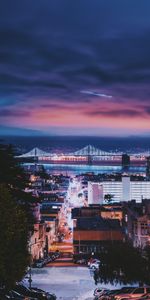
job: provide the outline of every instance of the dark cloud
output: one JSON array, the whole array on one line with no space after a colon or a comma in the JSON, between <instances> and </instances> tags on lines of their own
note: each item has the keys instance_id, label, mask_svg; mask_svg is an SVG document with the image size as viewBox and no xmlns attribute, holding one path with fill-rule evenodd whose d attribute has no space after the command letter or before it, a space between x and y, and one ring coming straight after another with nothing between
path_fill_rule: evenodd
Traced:
<instances>
[{"instance_id":1,"label":"dark cloud","mask_svg":"<svg viewBox=\"0 0 150 300\"><path fill-rule=\"evenodd\" d=\"M11 135L18 136L16 135L21 136L30 136L28 135L34 136L38 136L43 134L43 132L36 130L23 128L15 127L4 126L0 125L0 136Z\"/></svg>"},{"instance_id":2,"label":"dark cloud","mask_svg":"<svg viewBox=\"0 0 150 300\"><path fill-rule=\"evenodd\" d=\"M64 110L65 109L69 109L70 107L69 106L64 104L65 103L59 104L61 103L48 103L46 104L40 104L41 109L42 108L51 109L60 109L58 110L63 109Z\"/></svg>"},{"instance_id":3,"label":"dark cloud","mask_svg":"<svg viewBox=\"0 0 150 300\"><path fill-rule=\"evenodd\" d=\"M135 110L127 109L118 109L114 110L104 110L106 111L102 110L94 110L87 113L87 115L95 117L95 116L99 116L114 117L112 118L117 117L137 117L141 116L141 112Z\"/></svg>"},{"instance_id":4,"label":"dark cloud","mask_svg":"<svg viewBox=\"0 0 150 300\"><path fill-rule=\"evenodd\" d=\"M93 117L98 116L115 117L149 117L150 113L150 106L144 105L139 105L136 107L120 109L121 108L115 109L111 109L108 104L107 107L108 108L99 108L99 106L96 108L89 110L91 111L86 111L85 109L84 113L88 115Z\"/></svg>"},{"instance_id":5,"label":"dark cloud","mask_svg":"<svg viewBox=\"0 0 150 300\"><path fill-rule=\"evenodd\" d=\"M107 26L106 36L96 27L94 37L92 34L95 24L91 24L91 30L88 36L85 30L79 28L79 24L72 28L76 35L71 36L71 28L65 26L66 32L59 28L60 35L58 35L58 22L56 33L56 38L54 32L50 29L51 19L48 23L48 28L40 33L38 30L38 21L30 31L21 27L7 28L2 28L0 32L0 39L2 42L0 48L0 59L1 65L0 82L2 93L8 94L10 89L10 95L20 93L21 88L24 95L28 94L36 97L40 89L45 98L51 91L51 96L56 96L74 99L78 97L83 98L77 95L80 89L93 85L98 88L105 88L111 86L116 94L117 90L114 85L139 83L149 84L150 72L150 60L149 56L150 48L149 35L150 31L142 32L138 32L133 30L124 32L119 31L115 37L112 33L112 29ZM58 90L64 89L63 93ZM89 27L89 22L87 19L87 24ZM125 96L120 93L119 96ZM79 13L78 17L81 22Z\"/></svg>"},{"instance_id":6,"label":"dark cloud","mask_svg":"<svg viewBox=\"0 0 150 300\"><path fill-rule=\"evenodd\" d=\"M31 88L29 87L41 88L39 87L48 88L65 89L65 86L56 82L51 82L53 81L48 80L48 78L45 78L45 80L41 78L33 78L33 79L25 77L25 78L20 76L16 76L11 74L0 74L0 81L3 86L16 87L17 89L17 86L23 88Z\"/></svg>"},{"instance_id":7,"label":"dark cloud","mask_svg":"<svg viewBox=\"0 0 150 300\"><path fill-rule=\"evenodd\" d=\"M23 117L30 116L31 113L29 111L21 110L15 110L5 109L1 109L0 112L0 117L5 117L3 118L8 117Z\"/></svg>"},{"instance_id":8,"label":"dark cloud","mask_svg":"<svg viewBox=\"0 0 150 300\"><path fill-rule=\"evenodd\" d=\"M150 114L150 107L146 107L145 110L145 111L149 116Z\"/></svg>"},{"instance_id":9,"label":"dark cloud","mask_svg":"<svg viewBox=\"0 0 150 300\"><path fill-rule=\"evenodd\" d=\"M129 3L120 5L119 1L115 1L117 6L112 5L111 1L101 2L95 1L94 5L92 1L77 1L77 4L71 4L66 0L63 4L59 1L44 2L38 1L35 6L27 1L22 1L22 11L18 1L14 1L14 5L12 5L12 12L7 8L8 3L2 5L1 14L1 23L0 38L1 42L0 49L0 57L1 69L0 80L3 93L15 94L20 93L20 89L25 89L24 93L30 94L36 96L41 88L43 96L47 96L51 91L53 96L70 97L72 100L76 98L80 89L94 86L98 88L106 88L111 85L113 90L113 84L142 83L143 82L149 84L150 72L150 56L149 58L150 46L149 36L150 30L150 22L147 17L147 10L150 5L146 2L142 6L138 0L132 18ZM59 89L64 89L63 93L54 91L54 88ZM20 12L23 17L23 21L20 20ZM12 92L12 86L16 87ZM3 9L5 13L3 16ZM31 85L33 88L31 92Z\"/></svg>"},{"instance_id":10,"label":"dark cloud","mask_svg":"<svg viewBox=\"0 0 150 300\"><path fill-rule=\"evenodd\" d=\"M61 109L71 103L79 105L81 103L91 104L92 96L81 94L80 90L93 90L99 93L113 96L112 102L126 102L129 108L125 110L104 111L88 112L92 116L96 115L117 116L128 116L132 117L140 115L140 110L134 110L135 102L148 104L150 100L150 92L149 88L150 82L150 20L149 16L150 6L150 1L132 0L132 5L130 0L123 1L117 0L94 0L78 0L74 1L66 0L40 0L36 1L22 0L23 1L15 0L12 1L6 0L0 2L0 101L3 101L3 112L9 115L8 106L17 104L32 103L36 102L39 107ZM144 113L141 107L141 115L150 113L148 107ZM16 117L19 112L14 110L12 113Z\"/></svg>"}]
</instances>

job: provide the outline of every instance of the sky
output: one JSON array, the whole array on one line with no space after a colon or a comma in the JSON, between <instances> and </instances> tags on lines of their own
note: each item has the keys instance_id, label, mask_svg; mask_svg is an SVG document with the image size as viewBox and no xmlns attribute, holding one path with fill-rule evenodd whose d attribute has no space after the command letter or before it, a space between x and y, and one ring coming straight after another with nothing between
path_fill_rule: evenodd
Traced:
<instances>
[{"instance_id":1,"label":"sky","mask_svg":"<svg viewBox=\"0 0 150 300\"><path fill-rule=\"evenodd\" d=\"M12 0L0 1L0 135L14 135L78 135L111 136L127 136L131 135L150 136L150 4L150 0Z\"/></svg>"}]
</instances>

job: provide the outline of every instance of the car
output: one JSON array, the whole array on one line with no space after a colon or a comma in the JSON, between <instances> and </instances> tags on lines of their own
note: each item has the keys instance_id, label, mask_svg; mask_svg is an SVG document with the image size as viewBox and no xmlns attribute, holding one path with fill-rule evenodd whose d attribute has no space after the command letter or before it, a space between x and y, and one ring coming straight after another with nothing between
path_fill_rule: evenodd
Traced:
<instances>
[{"instance_id":1,"label":"car","mask_svg":"<svg viewBox=\"0 0 150 300\"><path fill-rule=\"evenodd\" d=\"M109 290L106 292L104 292L106 293L98 298L101 300L110 300L114 299L114 296L118 295L124 292L125 293L130 291L133 290L133 287L122 287L121 289L117 289Z\"/></svg>"},{"instance_id":2,"label":"car","mask_svg":"<svg viewBox=\"0 0 150 300\"><path fill-rule=\"evenodd\" d=\"M129 299L134 300L132 299L137 300L150 300L150 293L148 293L144 294L144 295L140 297L130 298L125 298L125 300L131 300Z\"/></svg>"},{"instance_id":3,"label":"car","mask_svg":"<svg viewBox=\"0 0 150 300\"><path fill-rule=\"evenodd\" d=\"M58 258L60 257L60 252L58 251L55 252L55 257Z\"/></svg>"},{"instance_id":4,"label":"car","mask_svg":"<svg viewBox=\"0 0 150 300\"><path fill-rule=\"evenodd\" d=\"M42 259L38 259L40 260L36 260L33 265L33 267L38 268L42 268L45 264L44 260Z\"/></svg>"},{"instance_id":5,"label":"car","mask_svg":"<svg viewBox=\"0 0 150 300\"><path fill-rule=\"evenodd\" d=\"M100 287L99 289L99 287L95 289L93 294L94 296L98 296L98 297L105 294L105 293L109 291L110 290Z\"/></svg>"},{"instance_id":6,"label":"car","mask_svg":"<svg viewBox=\"0 0 150 300\"><path fill-rule=\"evenodd\" d=\"M0 292L0 299L3 300L8 300L6 299L13 300L25 300L26 298L26 296L19 293L14 290L7 291L3 289L1 289ZM34 297L34 298L32 297L28 297L28 300L38 300L38 299Z\"/></svg>"},{"instance_id":7,"label":"car","mask_svg":"<svg viewBox=\"0 0 150 300\"><path fill-rule=\"evenodd\" d=\"M100 260L99 262L98 260L90 264L89 268L95 270L99 269L100 264Z\"/></svg>"},{"instance_id":8,"label":"car","mask_svg":"<svg viewBox=\"0 0 150 300\"><path fill-rule=\"evenodd\" d=\"M98 298L98 300L112 300L114 296L115 295L119 293L120 291L120 289L115 289L113 290L109 290L105 292L105 294L100 295Z\"/></svg>"},{"instance_id":9,"label":"car","mask_svg":"<svg viewBox=\"0 0 150 300\"><path fill-rule=\"evenodd\" d=\"M32 291L38 292L39 293L43 293L41 294L46 295L47 299L48 300L56 300L56 295L48 292L46 292L36 287L32 287Z\"/></svg>"},{"instance_id":10,"label":"car","mask_svg":"<svg viewBox=\"0 0 150 300\"><path fill-rule=\"evenodd\" d=\"M143 295L143 296L137 299L141 300L150 300L150 294L148 293L147 293Z\"/></svg>"},{"instance_id":11,"label":"car","mask_svg":"<svg viewBox=\"0 0 150 300\"><path fill-rule=\"evenodd\" d=\"M128 299L139 298L143 296L144 294L149 293L150 293L150 287L138 287L136 288L130 288L132 289L128 292L125 292L125 291L122 293L115 296L114 299L117 300Z\"/></svg>"},{"instance_id":12,"label":"car","mask_svg":"<svg viewBox=\"0 0 150 300\"><path fill-rule=\"evenodd\" d=\"M0 299L3 300L7 300L8 299L13 300L11 299L21 300L25 299L23 296L17 293L13 293L13 291L7 291L4 289L0 289Z\"/></svg>"},{"instance_id":13,"label":"car","mask_svg":"<svg viewBox=\"0 0 150 300\"><path fill-rule=\"evenodd\" d=\"M115 293L116 294L112 296L113 299L121 294L123 294L128 293L126 294L131 293L135 288L136 290L136 287L126 286L127 287L123 287L119 290L117 291L119 292Z\"/></svg>"},{"instance_id":14,"label":"car","mask_svg":"<svg viewBox=\"0 0 150 300\"><path fill-rule=\"evenodd\" d=\"M52 259L48 254L48 256L44 258L44 264L46 265L48 263L52 261Z\"/></svg>"},{"instance_id":15,"label":"car","mask_svg":"<svg viewBox=\"0 0 150 300\"><path fill-rule=\"evenodd\" d=\"M50 256L51 261L54 261L57 257L58 259L58 254L53 253L49 253L49 258Z\"/></svg>"},{"instance_id":16,"label":"car","mask_svg":"<svg viewBox=\"0 0 150 300\"><path fill-rule=\"evenodd\" d=\"M77 260L76 259L75 263L80 264L81 264L85 265L86 263L86 259L82 258Z\"/></svg>"},{"instance_id":17,"label":"car","mask_svg":"<svg viewBox=\"0 0 150 300\"><path fill-rule=\"evenodd\" d=\"M33 288L33 287L29 289L30 288L25 287L24 285L18 284L17 284L14 289L15 289L15 292L17 292L27 297L32 297L39 300L55 300L56 298L57 297L53 294L51 294L42 290L37 288Z\"/></svg>"},{"instance_id":18,"label":"car","mask_svg":"<svg viewBox=\"0 0 150 300\"><path fill-rule=\"evenodd\" d=\"M96 262L99 262L100 264L100 260L95 258L91 258L88 262L88 267L90 267L90 265Z\"/></svg>"}]
</instances>

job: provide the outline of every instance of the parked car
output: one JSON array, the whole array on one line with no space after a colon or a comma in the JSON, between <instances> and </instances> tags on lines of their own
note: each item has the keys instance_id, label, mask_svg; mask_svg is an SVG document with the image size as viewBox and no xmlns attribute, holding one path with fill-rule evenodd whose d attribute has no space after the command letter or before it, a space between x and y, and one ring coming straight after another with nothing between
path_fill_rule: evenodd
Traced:
<instances>
[{"instance_id":1,"label":"parked car","mask_svg":"<svg viewBox=\"0 0 150 300\"><path fill-rule=\"evenodd\" d=\"M103 288L100 287L99 289L99 287L97 288L94 290L94 294L92 295L96 296L101 297L99 296L106 295L104 294L110 290Z\"/></svg>"},{"instance_id":2,"label":"parked car","mask_svg":"<svg viewBox=\"0 0 150 300\"><path fill-rule=\"evenodd\" d=\"M55 294L54 294L47 292L44 291L38 288L34 287L32 287L32 291L34 291L40 293L41 293L45 296L46 294L47 300L56 300L57 299Z\"/></svg>"},{"instance_id":3,"label":"parked car","mask_svg":"<svg viewBox=\"0 0 150 300\"><path fill-rule=\"evenodd\" d=\"M39 300L55 300L56 298L56 296L52 294L46 292L37 288L32 288L30 289L24 286L25 285L18 284L17 286L16 284L15 291L27 297L33 297Z\"/></svg>"},{"instance_id":4,"label":"parked car","mask_svg":"<svg viewBox=\"0 0 150 300\"><path fill-rule=\"evenodd\" d=\"M88 261L88 268L90 265L91 264L99 259L94 258L90 258Z\"/></svg>"},{"instance_id":5,"label":"parked car","mask_svg":"<svg viewBox=\"0 0 150 300\"><path fill-rule=\"evenodd\" d=\"M55 252L55 257L58 258L60 257L60 252L58 251Z\"/></svg>"},{"instance_id":6,"label":"parked car","mask_svg":"<svg viewBox=\"0 0 150 300\"><path fill-rule=\"evenodd\" d=\"M115 296L120 294L123 293L127 293L133 290L135 287L134 288L132 287L122 287L121 289L117 289L111 290L106 292L105 295L100 296L99 299L102 300L110 300L114 299Z\"/></svg>"},{"instance_id":7,"label":"parked car","mask_svg":"<svg viewBox=\"0 0 150 300\"><path fill-rule=\"evenodd\" d=\"M32 267L38 268L42 268L45 264L44 260L42 259L38 259L40 260L36 260L33 264Z\"/></svg>"},{"instance_id":8,"label":"parked car","mask_svg":"<svg viewBox=\"0 0 150 300\"><path fill-rule=\"evenodd\" d=\"M144 294L144 295L140 297L128 298L123 298L126 300L131 300L129 299L134 300L132 299L137 300L150 300L150 293L148 293Z\"/></svg>"},{"instance_id":9,"label":"parked car","mask_svg":"<svg viewBox=\"0 0 150 300\"><path fill-rule=\"evenodd\" d=\"M76 263L79 264L81 264L85 265L86 263L86 259L80 258L82 259L78 259L74 262Z\"/></svg>"},{"instance_id":10,"label":"parked car","mask_svg":"<svg viewBox=\"0 0 150 300\"><path fill-rule=\"evenodd\" d=\"M98 263L99 264L100 264L100 260L95 258L93 259L92 257L88 262L88 266L89 268L93 265Z\"/></svg>"},{"instance_id":11,"label":"parked car","mask_svg":"<svg viewBox=\"0 0 150 300\"><path fill-rule=\"evenodd\" d=\"M46 265L48 263L52 261L52 259L48 254L48 256L44 258L44 264Z\"/></svg>"},{"instance_id":12,"label":"parked car","mask_svg":"<svg viewBox=\"0 0 150 300\"><path fill-rule=\"evenodd\" d=\"M8 300L6 299L13 300L25 300L26 298L26 296L19 293L14 290L7 291L3 289L1 289L0 292L0 299L3 300ZM28 300L38 300L38 298L28 297Z\"/></svg>"},{"instance_id":13,"label":"parked car","mask_svg":"<svg viewBox=\"0 0 150 300\"><path fill-rule=\"evenodd\" d=\"M150 294L148 293L147 293L143 295L143 296L137 299L141 300L150 300ZM135 298L133 299L135 300Z\"/></svg>"},{"instance_id":14,"label":"parked car","mask_svg":"<svg viewBox=\"0 0 150 300\"><path fill-rule=\"evenodd\" d=\"M94 270L99 269L100 263L100 261L98 260L96 260L90 264L89 267L89 268Z\"/></svg>"},{"instance_id":15,"label":"parked car","mask_svg":"<svg viewBox=\"0 0 150 300\"><path fill-rule=\"evenodd\" d=\"M150 293L150 287L138 287L136 288L132 288L134 289L130 288L132 289L128 292L124 292L115 296L114 299L117 300L128 299L139 298L143 296L145 295L143 294Z\"/></svg>"},{"instance_id":16,"label":"parked car","mask_svg":"<svg viewBox=\"0 0 150 300\"><path fill-rule=\"evenodd\" d=\"M103 294L98 297L96 297L98 298L94 300L112 300L114 296L115 295L119 293L121 291L119 289L115 289L113 290L109 290L104 293L106 294Z\"/></svg>"}]
</instances>

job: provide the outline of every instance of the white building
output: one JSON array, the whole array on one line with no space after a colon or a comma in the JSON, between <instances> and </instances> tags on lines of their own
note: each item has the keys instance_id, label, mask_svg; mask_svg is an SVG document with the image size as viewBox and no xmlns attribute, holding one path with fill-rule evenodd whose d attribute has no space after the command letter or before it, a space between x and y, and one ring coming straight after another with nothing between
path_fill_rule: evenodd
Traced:
<instances>
[{"instance_id":1,"label":"white building","mask_svg":"<svg viewBox=\"0 0 150 300\"><path fill-rule=\"evenodd\" d=\"M105 195L109 194L113 195L113 199L115 202L126 201L135 200L140 203L142 199L150 199L150 181L130 181L130 177L122 177L122 181L105 181L98 183L92 182L88 182L88 204L101 204L104 200Z\"/></svg>"}]
</instances>

